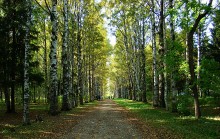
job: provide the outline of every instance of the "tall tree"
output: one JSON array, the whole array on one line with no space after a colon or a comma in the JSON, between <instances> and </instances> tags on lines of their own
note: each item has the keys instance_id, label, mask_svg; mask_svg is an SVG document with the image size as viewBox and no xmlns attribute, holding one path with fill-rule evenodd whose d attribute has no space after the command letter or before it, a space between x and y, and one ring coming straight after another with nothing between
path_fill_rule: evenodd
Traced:
<instances>
[{"instance_id":1,"label":"tall tree","mask_svg":"<svg viewBox=\"0 0 220 139\"><path fill-rule=\"evenodd\" d=\"M82 73L83 75L82 66L82 35L81 37L82 33L82 14L83 16L82 9L83 1L81 1L77 3L77 16L76 14L77 22L77 77L78 75L77 80L77 98L79 95L79 100L81 105L83 105L83 80L82 80L83 78Z\"/></svg>"},{"instance_id":2,"label":"tall tree","mask_svg":"<svg viewBox=\"0 0 220 139\"><path fill-rule=\"evenodd\" d=\"M164 44L165 46L164 41L164 0L161 0L160 3L160 10L159 27L159 56L160 54L159 65L160 70L159 73L159 95L160 105L161 107L165 107L164 92L165 94L164 88L165 90L164 82L165 84L164 80L165 82L164 75L164 63L165 51Z\"/></svg>"},{"instance_id":3,"label":"tall tree","mask_svg":"<svg viewBox=\"0 0 220 139\"><path fill-rule=\"evenodd\" d=\"M188 56L188 60L190 76L190 80L189 82L190 88L192 92L194 99L195 112L195 116L196 118L200 118L201 117L201 113L200 108L198 96L199 98L199 96L197 88L197 83L196 85L197 79L197 78L195 74L195 67L193 55L193 51L194 45L193 40L193 36L202 18L203 18L210 12L212 3L213 0L210 0L208 6L202 14L201 12L195 20L193 25L190 29L188 33L187 40Z\"/></svg>"},{"instance_id":4,"label":"tall tree","mask_svg":"<svg viewBox=\"0 0 220 139\"><path fill-rule=\"evenodd\" d=\"M152 40L153 56L153 106L157 107L158 105L159 107L159 99L158 84L158 79L157 75L158 77L157 73L158 75L157 68L157 59L156 44L156 35L155 30L156 32L155 17L155 4L154 0L151 0L151 12L152 10L151 14L152 13L151 17L152 31Z\"/></svg>"},{"instance_id":5,"label":"tall tree","mask_svg":"<svg viewBox=\"0 0 220 139\"><path fill-rule=\"evenodd\" d=\"M141 59L142 57L141 62L141 84L142 82L141 86L141 90L143 94L143 96L142 101L146 103L147 102L146 93L147 92L146 85L146 61L145 46L145 20L143 17L142 22L142 37L141 52Z\"/></svg>"},{"instance_id":6,"label":"tall tree","mask_svg":"<svg viewBox=\"0 0 220 139\"><path fill-rule=\"evenodd\" d=\"M71 77L70 70L70 63L69 61L70 57L68 57L68 52L69 54L68 47L69 49L68 44L68 26L68 0L63 0L63 4L64 20L64 27L63 38L62 53L63 75L63 97L62 106L62 110L67 111L65 110L70 110L69 96L70 92L70 75Z\"/></svg>"},{"instance_id":7,"label":"tall tree","mask_svg":"<svg viewBox=\"0 0 220 139\"><path fill-rule=\"evenodd\" d=\"M32 5L30 0L26 0L25 6L27 13L26 25L25 40L25 50L24 67L24 91L23 114L23 124L25 125L30 124L29 111L29 60L30 56L29 58L30 40L30 35L31 19L31 9Z\"/></svg>"},{"instance_id":8,"label":"tall tree","mask_svg":"<svg viewBox=\"0 0 220 139\"><path fill-rule=\"evenodd\" d=\"M50 15L52 26L51 42L50 57L50 106L49 113L52 115L57 115L58 113L58 85L57 68L57 40L58 38L57 33L58 28L57 13L57 0L52 0L52 9Z\"/></svg>"}]
</instances>

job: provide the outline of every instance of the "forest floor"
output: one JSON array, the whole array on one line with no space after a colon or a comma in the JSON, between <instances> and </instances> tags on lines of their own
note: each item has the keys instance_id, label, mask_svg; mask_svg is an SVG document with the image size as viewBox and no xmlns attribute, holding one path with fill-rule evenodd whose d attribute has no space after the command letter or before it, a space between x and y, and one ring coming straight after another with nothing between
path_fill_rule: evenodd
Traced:
<instances>
[{"instance_id":1,"label":"forest floor","mask_svg":"<svg viewBox=\"0 0 220 139\"><path fill-rule=\"evenodd\" d=\"M31 104L30 116L31 120L31 125L27 126L22 126L22 110L18 108L17 113L9 114L1 112L0 115L0 138L7 139L51 139L49 138L58 139L122 139L165 139L167 138L172 139L181 137L173 134L165 128L157 128L150 125L145 122L139 118L134 114L128 110L122 107L117 104L112 100L107 99L100 101L96 101L92 103L86 103L82 106L75 108L70 111L61 113L57 116L52 116L48 115L44 105L37 105ZM35 115L40 115L44 121L41 122L35 122Z\"/></svg>"},{"instance_id":2,"label":"forest floor","mask_svg":"<svg viewBox=\"0 0 220 139\"><path fill-rule=\"evenodd\" d=\"M59 137L62 139L116 139L153 139L182 138L178 136L173 134L165 129L157 129L154 127L152 127L143 122L134 115L124 108L121 107L111 100L103 100L105 101L100 101L98 105L88 110L86 115L82 117L78 123L79 124L73 125L73 126L65 136Z\"/></svg>"},{"instance_id":3,"label":"forest floor","mask_svg":"<svg viewBox=\"0 0 220 139\"><path fill-rule=\"evenodd\" d=\"M107 99L100 101L96 101L79 106L71 110L72 111L62 112L56 116L50 116L47 109L48 105L44 104L30 104L30 111L31 125L25 126L22 125L22 111L21 107L18 107L16 113L12 114L7 114L0 110L0 138L7 139L79 139L151 139L161 139L202 138L220 138L220 120L216 118L219 117L219 109L215 109L216 113L215 119L208 119L204 118L197 120L191 116L184 117L166 111L162 109L155 109L149 104L145 104L141 102L135 102L131 100L118 99L112 100ZM44 121L36 123L35 119L36 115L40 115ZM209 110L213 113L213 109Z\"/></svg>"}]
</instances>

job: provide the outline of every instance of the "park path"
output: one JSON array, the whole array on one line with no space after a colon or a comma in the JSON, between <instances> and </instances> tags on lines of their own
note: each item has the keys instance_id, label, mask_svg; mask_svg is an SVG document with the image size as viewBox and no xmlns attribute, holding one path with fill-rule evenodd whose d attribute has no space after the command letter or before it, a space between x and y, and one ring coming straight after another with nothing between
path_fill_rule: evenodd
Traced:
<instances>
[{"instance_id":1,"label":"park path","mask_svg":"<svg viewBox=\"0 0 220 139\"><path fill-rule=\"evenodd\" d=\"M61 137L61 139L140 139L145 138L142 133L143 133L137 126L136 122L134 122L138 119L132 118L127 116L127 113L125 109L117 105L111 100L102 100L104 101L99 101L99 104L93 108L88 111L85 116L83 116L77 124L73 126L67 134Z\"/></svg>"}]
</instances>

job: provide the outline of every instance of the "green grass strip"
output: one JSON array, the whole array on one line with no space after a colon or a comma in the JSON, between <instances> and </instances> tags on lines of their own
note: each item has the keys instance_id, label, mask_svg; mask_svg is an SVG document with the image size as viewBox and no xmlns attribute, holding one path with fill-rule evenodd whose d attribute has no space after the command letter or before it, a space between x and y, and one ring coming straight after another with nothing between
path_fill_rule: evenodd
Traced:
<instances>
[{"instance_id":1,"label":"green grass strip","mask_svg":"<svg viewBox=\"0 0 220 139\"><path fill-rule=\"evenodd\" d=\"M125 107L125 108L130 110L133 113L137 115L140 119L156 128L165 128L171 131L171 133L175 134L180 134L183 138L198 139L215 139L220 138L220 121L219 119L215 119L204 117L200 119L196 119L192 116L181 116L177 114L172 113L163 109L156 109L152 107L152 105L125 99L115 99L114 101L121 106Z\"/></svg>"}]
</instances>

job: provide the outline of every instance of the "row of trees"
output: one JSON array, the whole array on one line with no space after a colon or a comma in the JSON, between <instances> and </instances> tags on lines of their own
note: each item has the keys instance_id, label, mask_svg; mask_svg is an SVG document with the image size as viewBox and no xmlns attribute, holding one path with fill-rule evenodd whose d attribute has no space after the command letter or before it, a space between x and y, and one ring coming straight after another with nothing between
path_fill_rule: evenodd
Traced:
<instances>
[{"instance_id":1,"label":"row of trees","mask_svg":"<svg viewBox=\"0 0 220 139\"><path fill-rule=\"evenodd\" d=\"M114 10L108 11L112 26L114 26L117 39L116 45L114 46L115 52L111 66L115 68L114 76L111 79L113 83L112 88L117 96L142 101L147 103L146 94L150 97L148 100L152 101L155 107L162 107L177 113L178 104L177 95L185 95L192 96L194 100L195 116L197 119L201 116L199 100L199 96L205 96L210 95L215 96L219 96L219 70L220 66L219 55L220 50L219 43L219 3L213 0L203 3L199 0L183 1L176 0L142 1L113 1L108 1L107 7ZM214 27L211 30L211 36L207 36L206 30L210 24Z\"/></svg>"},{"instance_id":2,"label":"row of trees","mask_svg":"<svg viewBox=\"0 0 220 139\"><path fill-rule=\"evenodd\" d=\"M24 124L30 124L29 109L29 104L32 100L36 104L38 95L38 102L43 99L50 105L49 112L52 115L57 115L60 110L58 103L58 96L62 95L62 104L61 109L65 111L81 105L85 102L93 101L96 95L102 95L105 89L107 69L106 66L107 58L110 53L111 49L108 39L106 38L107 34L101 14L101 5L92 0L71 1L65 0L61 1L53 0L49 1L45 0L0 0L0 48L0 61L1 65L0 70L0 85L1 99L6 101L6 112L15 112L15 108L16 104L23 103L23 120Z\"/></svg>"}]
</instances>

